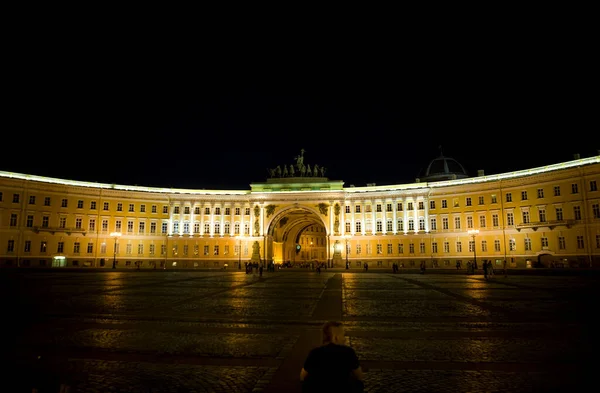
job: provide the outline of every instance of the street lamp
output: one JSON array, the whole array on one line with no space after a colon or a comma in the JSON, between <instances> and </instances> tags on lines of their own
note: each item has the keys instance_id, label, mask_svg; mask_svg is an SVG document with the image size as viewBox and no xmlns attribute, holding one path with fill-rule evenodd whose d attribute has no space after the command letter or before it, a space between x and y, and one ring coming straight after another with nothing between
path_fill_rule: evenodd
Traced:
<instances>
[{"instance_id":1,"label":"street lamp","mask_svg":"<svg viewBox=\"0 0 600 393\"><path fill-rule=\"evenodd\" d=\"M479 232L479 230L475 229L471 229L473 230L468 230L468 234L473 237L473 250L474 258L473 265L473 269L475 269L477 268L476 257L476 244L475 240L476 236Z\"/></svg>"},{"instance_id":2,"label":"street lamp","mask_svg":"<svg viewBox=\"0 0 600 393\"><path fill-rule=\"evenodd\" d=\"M348 243L351 237L351 235L347 234L345 236L344 234L345 244L346 262L346 269L349 269L349 263L348 256L349 252L348 247Z\"/></svg>"},{"instance_id":3,"label":"street lamp","mask_svg":"<svg viewBox=\"0 0 600 393\"><path fill-rule=\"evenodd\" d=\"M241 247L242 241L242 237L243 236L239 235L235 237L237 238L239 242L238 257L238 269L241 270L241 253L242 249Z\"/></svg>"},{"instance_id":4,"label":"street lamp","mask_svg":"<svg viewBox=\"0 0 600 393\"><path fill-rule=\"evenodd\" d=\"M123 235L122 234L121 232L111 232L110 235L112 237L115 239L114 248L114 253L112 269L116 269L116 258L117 250L118 238Z\"/></svg>"}]
</instances>

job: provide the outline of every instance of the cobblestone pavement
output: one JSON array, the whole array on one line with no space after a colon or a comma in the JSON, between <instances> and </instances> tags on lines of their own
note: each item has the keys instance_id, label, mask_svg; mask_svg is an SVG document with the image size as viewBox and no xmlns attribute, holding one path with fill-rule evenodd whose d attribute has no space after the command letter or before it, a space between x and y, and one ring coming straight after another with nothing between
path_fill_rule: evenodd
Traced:
<instances>
[{"instance_id":1,"label":"cobblestone pavement","mask_svg":"<svg viewBox=\"0 0 600 393\"><path fill-rule=\"evenodd\" d=\"M64 272L0 271L0 293L3 298L5 362L12 388L5 392L30 392L33 384L68 382L73 392L287 392L300 392L299 371L309 350L319 344L321 323L331 319L345 321L348 344L355 348L365 372L366 392L570 392L583 390L597 372L598 328L595 313L600 293L600 275L521 275L497 276L487 281L480 275L448 274L392 274L386 271L354 272L328 270L319 274L309 271L283 271L264 273L263 278L237 271L187 272L182 271L124 272Z\"/></svg>"}]
</instances>

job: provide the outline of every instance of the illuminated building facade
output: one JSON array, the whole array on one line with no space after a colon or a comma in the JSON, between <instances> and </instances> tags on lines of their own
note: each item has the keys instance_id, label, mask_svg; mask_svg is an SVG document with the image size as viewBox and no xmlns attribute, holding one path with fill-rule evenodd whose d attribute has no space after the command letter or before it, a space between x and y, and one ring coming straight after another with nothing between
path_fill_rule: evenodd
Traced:
<instances>
[{"instance_id":1,"label":"illuminated building facade","mask_svg":"<svg viewBox=\"0 0 600 393\"><path fill-rule=\"evenodd\" d=\"M360 187L344 187L344 182L327 179L323 168L304 166L302 154L295 164L271 170L271 176L262 183L252 183L249 190L231 191L160 188L92 183L5 172L0 172L0 268L54 267L124 269L184 268L194 269L243 267L246 262L286 264L294 265L320 263L333 267L362 268L366 262L370 268L390 269L394 263L406 268L419 267L423 261L428 268L465 268L467 262L488 260L501 269L505 259L509 268L544 267L599 267L600 261L600 155L517 172L467 177L456 161L443 157L433 160L421 178L410 184Z\"/></svg>"}]
</instances>

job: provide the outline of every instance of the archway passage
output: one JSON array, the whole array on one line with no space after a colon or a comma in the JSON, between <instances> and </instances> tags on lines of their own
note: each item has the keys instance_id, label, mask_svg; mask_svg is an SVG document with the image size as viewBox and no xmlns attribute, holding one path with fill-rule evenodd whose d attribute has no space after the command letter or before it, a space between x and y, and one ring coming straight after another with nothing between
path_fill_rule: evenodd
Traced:
<instances>
[{"instance_id":1,"label":"archway passage","mask_svg":"<svg viewBox=\"0 0 600 393\"><path fill-rule=\"evenodd\" d=\"M271 222L268 230L269 238L268 250L272 261L285 267L308 267L327 263L329 259L327 229L321 215L306 207L294 206L283 210L276 215Z\"/></svg>"}]
</instances>

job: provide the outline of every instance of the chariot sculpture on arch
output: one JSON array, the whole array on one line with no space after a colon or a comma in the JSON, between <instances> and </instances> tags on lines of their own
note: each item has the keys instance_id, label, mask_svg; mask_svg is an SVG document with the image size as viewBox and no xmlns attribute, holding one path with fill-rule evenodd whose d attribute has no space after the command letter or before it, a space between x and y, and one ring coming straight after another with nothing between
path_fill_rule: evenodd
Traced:
<instances>
[{"instance_id":1,"label":"chariot sculpture on arch","mask_svg":"<svg viewBox=\"0 0 600 393\"><path fill-rule=\"evenodd\" d=\"M270 177L273 178L300 177L325 177L325 168L316 164L312 165L304 163L304 157L305 149L301 149L299 155L294 158L296 164L289 164L289 170L287 164L284 164L282 170L282 165L278 165L274 168L268 168L267 170Z\"/></svg>"}]
</instances>

